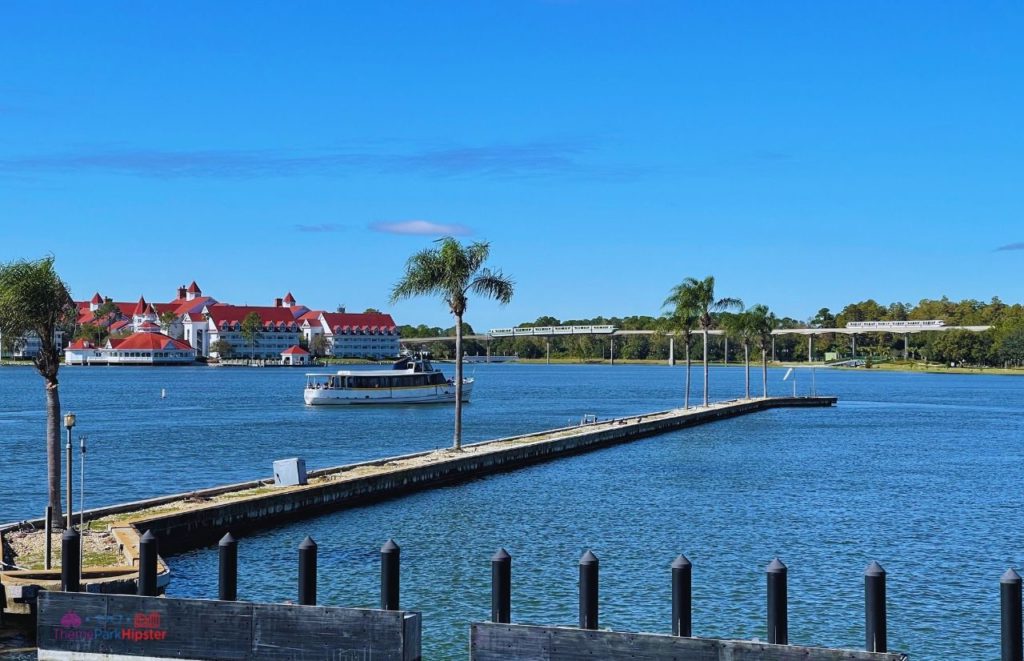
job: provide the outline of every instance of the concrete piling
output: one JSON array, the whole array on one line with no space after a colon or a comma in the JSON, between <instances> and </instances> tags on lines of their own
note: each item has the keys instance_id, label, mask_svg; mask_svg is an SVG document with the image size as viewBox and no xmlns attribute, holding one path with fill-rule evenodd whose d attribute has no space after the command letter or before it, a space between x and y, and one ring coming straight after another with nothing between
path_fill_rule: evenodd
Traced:
<instances>
[{"instance_id":1,"label":"concrete piling","mask_svg":"<svg viewBox=\"0 0 1024 661\"><path fill-rule=\"evenodd\" d=\"M299 557L298 562L298 604L303 605L316 605L317 597L317 543L308 535L300 544L298 550Z\"/></svg>"},{"instance_id":2,"label":"concrete piling","mask_svg":"<svg viewBox=\"0 0 1024 661\"><path fill-rule=\"evenodd\" d=\"M865 594L865 650L871 652L887 652L886 593L886 571L874 560L866 569L864 574Z\"/></svg>"},{"instance_id":3,"label":"concrete piling","mask_svg":"<svg viewBox=\"0 0 1024 661\"><path fill-rule=\"evenodd\" d=\"M787 566L777 557L766 567L767 583L767 635L769 643L774 644L787 645L788 643Z\"/></svg>"},{"instance_id":4,"label":"concrete piling","mask_svg":"<svg viewBox=\"0 0 1024 661\"><path fill-rule=\"evenodd\" d=\"M389 539L381 548L381 610L399 610L400 590L400 548L393 539Z\"/></svg>"},{"instance_id":5,"label":"concrete piling","mask_svg":"<svg viewBox=\"0 0 1024 661\"><path fill-rule=\"evenodd\" d=\"M589 550L584 553L579 562L579 628L595 630L598 628L599 567L599 559Z\"/></svg>"},{"instance_id":6,"label":"concrete piling","mask_svg":"<svg viewBox=\"0 0 1024 661\"><path fill-rule=\"evenodd\" d=\"M237 541L228 531L219 542L219 566L218 599L222 601L237 601Z\"/></svg>"},{"instance_id":7,"label":"concrete piling","mask_svg":"<svg viewBox=\"0 0 1024 661\"><path fill-rule=\"evenodd\" d=\"M683 555L679 555L671 565L672 591L672 634L676 636L692 637L692 563Z\"/></svg>"}]
</instances>

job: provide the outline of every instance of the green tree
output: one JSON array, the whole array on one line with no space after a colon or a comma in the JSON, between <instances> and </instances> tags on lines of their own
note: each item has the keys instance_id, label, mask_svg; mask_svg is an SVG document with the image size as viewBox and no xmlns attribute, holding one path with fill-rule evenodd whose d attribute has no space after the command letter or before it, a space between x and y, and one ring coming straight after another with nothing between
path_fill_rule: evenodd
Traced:
<instances>
[{"instance_id":1,"label":"green tree","mask_svg":"<svg viewBox=\"0 0 1024 661\"><path fill-rule=\"evenodd\" d=\"M665 300L663 307L673 307L667 319L668 324L683 336L686 366L685 376L684 409L689 409L689 402L691 387L691 369L692 365L691 352L692 339L693 333L697 326L699 313L689 291L678 287L672 289L672 294Z\"/></svg>"},{"instance_id":2,"label":"green tree","mask_svg":"<svg viewBox=\"0 0 1024 661\"><path fill-rule=\"evenodd\" d=\"M702 280L689 277L672 289L668 301L678 300L684 303L683 307L696 312L697 320L703 335L703 406L707 407L709 403L709 386L708 343L709 331L713 325L713 314L742 308L742 300L735 298L715 298L715 281L713 276L708 276Z\"/></svg>"},{"instance_id":3,"label":"green tree","mask_svg":"<svg viewBox=\"0 0 1024 661\"><path fill-rule=\"evenodd\" d=\"M765 305L757 304L748 309L745 313L750 328L762 355L762 373L763 397L768 398L767 373L768 353L772 345L772 331L779 326L775 316Z\"/></svg>"},{"instance_id":4,"label":"green tree","mask_svg":"<svg viewBox=\"0 0 1024 661\"><path fill-rule=\"evenodd\" d=\"M164 333L170 336L171 332L171 325L177 321L178 315L169 310L159 314L159 323Z\"/></svg>"},{"instance_id":5,"label":"green tree","mask_svg":"<svg viewBox=\"0 0 1024 661\"><path fill-rule=\"evenodd\" d=\"M1024 364L1024 327L1018 326L1003 335L998 342L998 352L1001 359L1007 364L1011 364L1017 366Z\"/></svg>"},{"instance_id":6,"label":"green tree","mask_svg":"<svg viewBox=\"0 0 1024 661\"><path fill-rule=\"evenodd\" d=\"M323 333L314 335L310 343L309 350L314 357L321 357L325 355L330 347L329 343L325 336Z\"/></svg>"},{"instance_id":7,"label":"green tree","mask_svg":"<svg viewBox=\"0 0 1024 661\"><path fill-rule=\"evenodd\" d=\"M210 346L210 351L216 353L221 360L229 358L233 352L233 347L229 341L224 338L220 338L211 345Z\"/></svg>"},{"instance_id":8,"label":"green tree","mask_svg":"<svg viewBox=\"0 0 1024 661\"><path fill-rule=\"evenodd\" d=\"M499 271L493 271L483 265L489 256L490 246L485 242L475 242L465 247L451 236L440 239L438 247L422 250L408 259L404 276L392 289L391 302L422 295L439 295L448 306L456 321L455 362L456 367L455 384L455 410L454 449L461 450L462 424L462 391L463 387L462 346L463 319L470 293L496 299L502 306L512 299L514 283Z\"/></svg>"},{"instance_id":9,"label":"green tree","mask_svg":"<svg viewBox=\"0 0 1024 661\"><path fill-rule=\"evenodd\" d=\"M723 316L722 322L727 334L740 342L744 351L745 379L745 398L750 400L750 346L756 340L758 332L753 316L745 311Z\"/></svg>"},{"instance_id":10,"label":"green tree","mask_svg":"<svg viewBox=\"0 0 1024 661\"><path fill-rule=\"evenodd\" d=\"M77 316L77 308L66 286L54 269L54 258L50 256L36 261L18 260L0 266L0 333L5 337L21 337L27 334L37 335L41 348L32 361L45 383L47 417L46 432L48 500L56 521L62 521L61 490L61 456L60 439L61 411L57 379L60 360L56 331L70 329Z\"/></svg>"},{"instance_id":11,"label":"green tree","mask_svg":"<svg viewBox=\"0 0 1024 661\"><path fill-rule=\"evenodd\" d=\"M251 312L244 317L242 322L240 331L243 338L249 342L251 350L251 359L254 359L255 353L255 343L257 339L261 334L262 325L262 321L258 313Z\"/></svg>"}]
</instances>

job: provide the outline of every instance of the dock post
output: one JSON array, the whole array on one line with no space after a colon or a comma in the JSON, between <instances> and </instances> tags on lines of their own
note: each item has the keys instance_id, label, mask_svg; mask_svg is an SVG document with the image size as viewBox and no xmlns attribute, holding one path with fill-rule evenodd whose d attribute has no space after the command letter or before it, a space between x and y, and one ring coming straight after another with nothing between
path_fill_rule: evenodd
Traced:
<instances>
[{"instance_id":1,"label":"dock post","mask_svg":"<svg viewBox=\"0 0 1024 661\"><path fill-rule=\"evenodd\" d=\"M222 601L237 601L237 541L228 531L219 542L219 580L218 599Z\"/></svg>"},{"instance_id":2,"label":"dock post","mask_svg":"<svg viewBox=\"0 0 1024 661\"><path fill-rule=\"evenodd\" d=\"M511 557L503 547L491 557L492 579L492 585L491 589L492 603L491 621L495 623L510 623L511 597Z\"/></svg>"},{"instance_id":3,"label":"dock post","mask_svg":"<svg viewBox=\"0 0 1024 661\"><path fill-rule=\"evenodd\" d=\"M52 538L53 516L53 510L52 506L47 506L45 512L44 523L46 534L44 545L45 546L44 570L52 570Z\"/></svg>"},{"instance_id":4,"label":"dock post","mask_svg":"<svg viewBox=\"0 0 1024 661\"><path fill-rule=\"evenodd\" d=\"M886 593L886 572L878 562L873 560L864 572L865 598L865 621L866 651L873 652L887 652Z\"/></svg>"},{"instance_id":5,"label":"dock post","mask_svg":"<svg viewBox=\"0 0 1024 661\"><path fill-rule=\"evenodd\" d=\"M581 558L579 562L579 628L594 630L598 629L599 560L589 549Z\"/></svg>"},{"instance_id":6,"label":"dock post","mask_svg":"<svg viewBox=\"0 0 1024 661\"><path fill-rule=\"evenodd\" d=\"M299 545L298 578L298 605L316 605L317 577L317 543L308 535Z\"/></svg>"},{"instance_id":7,"label":"dock post","mask_svg":"<svg viewBox=\"0 0 1024 661\"><path fill-rule=\"evenodd\" d=\"M140 539L139 546L139 577L137 591L138 596L157 596L157 568L158 542L157 538L152 532L147 530Z\"/></svg>"},{"instance_id":8,"label":"dock post","mask_svg":"<svg viewBox=\"0 0 1024 661\"><path fill-rule=\"evenodd\" d=\"M381 610L399 611L400 583L400 547L390 538L381 548Z\"/></svg>"},{"instance_id":9,"label":"dock post","mask_svg":"<svg viewBox=\"0 0 1024 661\"><path fill-rule=\"evenodd\" d=\"M1004 573L1000 580L1001 618L1001 661L1021 661L1024 656L1024 645L1022 645L1022 577L1012 568Z\"/></svg>"},{"instance_id":10,"label":"dock post","mask_svg":"<svg viewBox=\"0 0 1024 661\"><path fill-rule=\"evenodd\" d=\"M684 555L680 554L671 565L672 585L672 634L676 636L692 637L692 564Z\"/></svg>"},{"instance_id":11,"label":"dock post","mask_svg":"<svg viewBox=\"0 0 1024 661\"><path fill-rule=\"evenodd\" d=\"M61 590L65 592L79 592L81 587L80 583L81 573L79 545L81 540L79 533L72 528L67 528L62 535L61 582Z\"/></svg>"},{"instance_id":12,"label":"dock post","mask_svg":"<svg viewBox=\"0 0 1024 661\"><path fill-rule=\"evenodd\" d=\"M788 645L787 579L787 566L777 557L766 567L767 577L767 631L768 643L773 644Z\"/></svg>"}]
</instances>

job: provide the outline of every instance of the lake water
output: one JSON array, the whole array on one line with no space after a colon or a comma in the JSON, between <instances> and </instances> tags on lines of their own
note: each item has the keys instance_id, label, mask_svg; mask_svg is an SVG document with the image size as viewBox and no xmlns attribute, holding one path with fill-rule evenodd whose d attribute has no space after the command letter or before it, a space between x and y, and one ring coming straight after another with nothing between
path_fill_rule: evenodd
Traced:
<instances>
[{"instance_id":1,"label":"lake water","mask_svg":"<svg viewBox=\"0 0 1024 661\"><path fill-rule=\"evenodd\" d=\"M621 630L666 632L670 630L669 564L683 552L694 562L694 634L764 639L764 567L777 554L789 565L791 643L863 647L863 568L874 559L888 570L889 644L917 659L999 659L999 577L1006 568L1024 566L1021 460L1024 381L1019 378L816 370L817 392L841 397L834 409L776 410L681 431L522 470L303 521L241 539L240 597L257 600L294 600L297 545L307 533L320 544L319 602L330 605L376 606L379 598L379 547L391 536L402 546L402 606L423 612L425 659L466 659L469 621L489 618L489 557L502 545L513 555L513 622L542 624L575 624L577 559L589 547L601 558L601 626ZM92 506L267 476L273 459L302 455L311 469L450 444L451 407L308 409L301 402L302 373L284 369L198 368L67 368L61 371L62 404L78 414L78 431L89 436L86 503ZM681 403L683 369L651 366L483 365L465 419L466 442L561 426L586 414L610 417L670 408ZM0 522L38 516L45 500L42 379L30 369L0 368ZM216 550L203 549L171 559L173 596L211 597L216 595ZM712 399L732 398L742 393L742 368L712 369ZM778 369L769 376L774 395L791 392ZM801 369L799 387L806 394L810 374Z\"/></svg>"}]
</instances>

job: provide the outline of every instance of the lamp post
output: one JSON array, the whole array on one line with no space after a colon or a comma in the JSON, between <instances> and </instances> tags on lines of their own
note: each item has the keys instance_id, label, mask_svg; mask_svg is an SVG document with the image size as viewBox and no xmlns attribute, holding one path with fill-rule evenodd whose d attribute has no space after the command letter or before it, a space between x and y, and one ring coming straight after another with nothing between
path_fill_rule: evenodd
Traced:
<instances>
[{"instance_id":1,"label":"lamp post","mask_svg":"<svg viewBox=\"0 0 1024 661\"><path fill-rule=\"evenodd\" d=\"M73 460L71 438L72 440L72 429L75 425L76 421L75 413L69 412L64 417L64 425L67 431L66 454L67 452L67 518L66 529L70 530L73 526L73 520L72 513L73 509L72 482L72 464Z\"/></svg>"},{"instance_id":2,"label":"lamp post","mask_svg":"<svg viewBox=\"0 0 1024 661\"><path fill-rule=\"evenodd\" d=\"M80 506L79 531L81 536L79 549L80 553L80 567L84 572L84 565L81 563L84 558L85 535L84 520L85 467L86 443L87 437L80 434Z\"/></svg>"}]
</instances>

